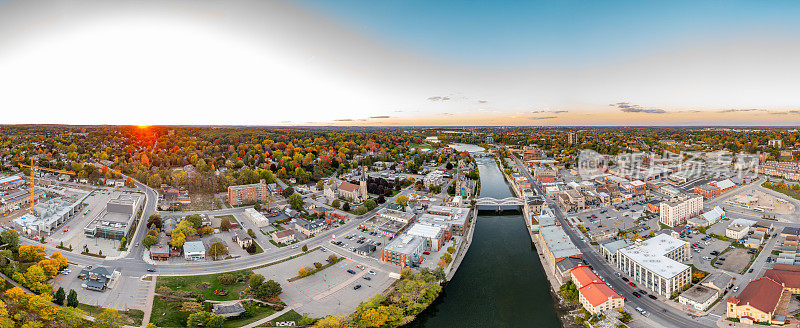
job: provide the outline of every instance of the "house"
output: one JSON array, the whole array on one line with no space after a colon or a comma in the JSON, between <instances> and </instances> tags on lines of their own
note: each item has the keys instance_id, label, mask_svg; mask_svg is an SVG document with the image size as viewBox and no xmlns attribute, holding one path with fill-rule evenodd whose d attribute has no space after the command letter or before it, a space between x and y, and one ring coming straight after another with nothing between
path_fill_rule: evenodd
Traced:
<instances>
[{"instance_id":1,"label":"house","mask_svg":"<svg viewBox=\"0 0 800 328\"><path fill-rule=\"evenodd\" d=\"M188 241L183 244L184 254L184 258L188 261L197 261L205 259L206 251L205 247L201 241Z\"/></svg>"},{"instance_id":2,"label":"house","mask_svg":"<svg viewBox=\"0 0 800 328\"><path fill-rule=\"evenodd\" d=\"M227 318L239 316L246 311L240 300L235 301L214 303L212 309L213 313Z\"/></svg>"},{"instance_id":3,"label":"house","mask_svg":"<svg viewBox=\"0 0 800 328\"><path fill-rule=\"evenodd\" d=\"M295 236L295 231L291 229L285 229L287 230L276 231L271 233L270 236L276 244L289 244L296 241Z\"/></svg>"},{"instance_id":4,"label":"house","mask_svg":"<svg viewBox=\"0 0 800 328\"><path fill-rule=\"evenodd\" d=\"M318 233L322 231L325 227L324 221L322 220L309 221L302 218L295 218L295 229L300 232L307 236L310 236Z\"/></svg>"},{"instance_id":5,"label":"house","mask_svg":"<svg viewBox=\"0 0 800 328\"><path fill-rule=\"evenodd\" d=\"M85 281L80 285L86 289L96 291L102 291L107 288L112 276L112 272L108 268L99 266L97 267L88 266L81 270L78 277Z\"/></svg>"},{"instance_id":6,"label":"house","mask_svg":"<svg viewBox=\"0 0 800 328\"><path fill-rule=\"evenodd\" d=\"M242 249L247 248L251 246L254 242L252 237L244 231L241 229L237 229L233 231L233 235L232 240L238 244Z\"/></svg>"}]
</instances>

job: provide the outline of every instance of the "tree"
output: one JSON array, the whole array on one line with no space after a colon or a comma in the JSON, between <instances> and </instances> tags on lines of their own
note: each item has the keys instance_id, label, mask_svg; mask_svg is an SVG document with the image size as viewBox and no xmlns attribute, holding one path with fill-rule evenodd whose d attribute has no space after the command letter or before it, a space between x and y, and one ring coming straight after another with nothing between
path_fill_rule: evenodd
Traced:
<instances>
[{"instance_id":1,"label":"tree","mask_svg":"<svg viewBox=\"0 0 800 328\"><path fill-rule=\"evenodd\" d=\"M382 204L386 202L385 197L382 195L380 195L377 199L377 203L380 204Z\"/></svg>"},{"instance_id":2,"label":"tree","mask_svg":"<svg viewBox=\"0 0 800 328\"><path fill-rule=\"evenodd\" d=\"M213 234L214 232L214 228L210 226L205 226L201 228L201 233L205 235Z\"/></svg>"},{"instance_id":3,"label":"tree","mask_svg":"<svg viewBox=\"0 0 800 328\"><path fill-rule=\"evenodd\" d=\"M223 231L229 231L231 227L231 223L228 217L223 217L220 222L220 230Z\"/></svg>"},{"instance_id":4,"label":"tree","mask_svg":"<svg viewBox=\"0 0 800 328\"><path fill-rule=\"evenodd\" d=\"M24 246L19 246L18 250L18 254L21 261L26 262L37 262L43 260L46 254L45 251L44 246L38 245L22 245Z\"/></svg>"},{"instance_id":5,"label":"tree","mask_svg":"<svg viewBox=\"0 0 800 328\"><path fill-rule=\"evenodd\" d=\"M295 193L294 189L290 186L285 189L281 191L281 195L285 198L287 198Z\"/></svg>"},{"instance_id":6,"label":"tree","mask_svg":"<svg viewBox=\"0 0 800 328\"><path fill-rule=\"evenodd\" d=\"M334 199L331 204L331 206L338 209L341 206L340 201L339 199Z\"/></svg>"},{"instance_id":7,"label":"tree","mask_svg":"<svg viewBox=\"0 0 800 328\"><path fill-rule=\"evenodd\" d=\"M251 289L254 289L262 284L265 280L264 276L260 274L251 274L249 278L249 285Z\"/></svg>"},{"instance_id":8,"label":"tree","mask_svg":"<svg viewBox=\"0 0 800 328\"><path fill-rule=\"evenodd\" d=\"M0 243L7 245L8 249L10 249L15 252L19 246L19 234L15 230L9 229L4 229L0 234Z\"/></svg>"},{"instance_id":9,"label":"tree","mask_svg":"<svg viewBox=\"0 0 800 328\"><path fill-rule=\"evenodd\" d=\"M404 207L406 206L409 199L408 198L406 195L401 195L396 198L396 203L401 206Z\"/></svg>"},{"instance_id":10,"label":"tree","mask_svg":"<svg viewBox=\"0 0 800 328\"><path fill-rule=\"evenodd\" d=\"M445 168L448 170L454 169L453 168L453 164L450 162L447 163Z\"/></svg>"},{"instance_id":11,"label":"tree","mask_svg":"<svg viewBox=\"0 0 800 328\"><path fill-rule=\"evenodd\" d=\"M452 262L452 256L450 254L446 253L442 255L441 260L445 262L443 263L450 264L448 263Z\"/></svg>"},{"instance_id":12,"label":"tree","mask_svg":"<svg viewBox=\"0 0 800 328\"><path fill-rule=\"evenodd\" d=\"M189 314L198 312L203 311L203 306L204 305L199 302L190 301L186 301L181 304L181 311L189 313Z\"/></svg>"},{"instance_id":13,"label":"tree","mask_svg":"<svg viewBox=\"0 0 800 328\"><path fill-rule=\"evenodd\" d=\"M455 252L455 248L453 246L449 246L447 249L447 251L449 254L453 254Z\"/></svg>"},{"instance_id":14,"label":"tree","mask_svg":"<svg viewBox=\"0 0 800 328\"><path fill-rule=\"evenodd\" d=\"M302 247L302 251L305 252L309 251L308 250L308 246L307 245L303 245Z\"/></svg>"},{"instance_id":15,"label":"tree","mask_svg":"<svg viewBox=\"0 0 800 328\"><path fill-rule=\"evenodd\" d=\"M196 214L190 214L192 215L187 215L184 219L184 221L186 221L190 222L195 229L199 229L201 227L202 223L202 219L200 215Z\"/></svg>"},{"instance_id":16,"label":"tree","mask_svg":"<svg viewBox=\"0 0 800 328\"><path fill-rule=\"evenodd\" d=\"M299 277L303 277L307 276L309 272L308 268L303 267L298 270L298 275Z\"/></svg>"},{"instance_id":17,"label":"tree","mask_svg":"<svg viewBox=\"0 0 800 328\"><path fill-rule=\"evenodd\" d=\"M340 319L336 317L330 316L321 319L317 321L314 325L314 327L319 328L338 328L342 327L342 323Z\"/></svg>"},{"instance_id":18,"label":"tree","mask_svg":"<svg viewBox=\"0 0 800 328\"><path fill-rule=\"evenodd\" d=\"M330 254L327 260L329 262L334 262L338 260L338 258L335 254L331 254L331 256Z\"/></svg>"},{"instance_id":19,"label":"tree","mask_svg":"<svg viewBox=\"0 0 800 328\"><path fill-rule=\"evenodd\" d=\"M162 229L163 227L163 222L162 217L158 214L153 214L149 216L147 223L147 227L150 228Z\"/></svg>"},{"instance_id":20,"label":"tree","mask_svg":"<svg viewBox=\"0 0 800 328\"><path fill-rule=\"evenodd\" d=\"M215 242L210 245L208 250L207 251L207 255L212 257L216 260L218 256L223 256L228 254L228 249L223 243L219 242Z\"/></svg>"},{"instance_id":21,"label":"tree","mask_svg":"<svg viewBox=\"0 0 800 328\"><path fill-rule=\"evenodd\" d=\"M298 194L292 194L292 195L288 197L287 202L293 209L298 211L302 210L304 201L302 197Z\"/></svg>"},{"instance_id":22,"label":"tree","mask_svg":"<svg viewBox=\"0 0 800 328\"><path fill-rule=\"evenodd\" d=\"M216 328L221 327L225 320L225 318L219 315L214 314L209 312L202 311L190 314L188 318L186 323L188 327Z\"/></svg>"},{"instance_id":23,"label":"tree","mask_svg":"<svg viewBox=\"0 0 800 328\"><path fill-rule=\"evenodd\" d=\"M347 202L346 201L342 207L342 210L348 212L346 211L350 211L350 207L351 208L349 203Z\"/></svg>"},{"instance_id":24,"label":"tree","mask_svg":"<svg viewBox=\"0 0 800 328\"><path fill-rule=\"evenodd\" d=\"M71 289L67 297L67 306L70 307L76 308L79 304L78 300L77 293L76 291Z\"/></svg>"},{"instance_id":25,"label":"tree","mask_svg":"<svg viewBox=\"0 0 800 328\"><path fill-rule=\"evenodd\" d=\"M147 248L149 249L152 245L154 245L158 243L158 238L155 236L149 234L145 236L142 241L142 245Z\"/></svg>"},{"instance_id":26,"label":"tree","mask_svg":"<svg viewBox=\"0 0 800 328\"><path fill-rule=\"evenodd\" d=\"M170 242L170 245L174 247L182 247L183 245L186 241L186 237L183 232L179 230L175 230L172 234Z\"/></svg>"},{"instance_id":27,"label":"tree","mask_svg":"<svg viewBox=\"0 0 800 328\"><path fill-rule=\"evenodd\" d=\"M255 238L256 236L252 228L248 228L247 232L248 234L251 238Z\"/></svg>"},{"instance_id":28,"label":"tree","mask_svg":"<svg viewBox=\"0 0 800 328\"><path fill-rule=\"evenodd\" d=\"M102 328L116 328L121 327L121 318L118 312L115 308L106 308L95 318L94 323L91 327Z\"/></svg>"},{"instance_id":29,"label":"tree","mask_svg":"<svg viewBox=\"0 0 800 328\"><path fill-rule=\"evenodd\" d=\"M63 305L65 300L66 294L64 289L62 288L64 287L59 287L54 297L54 303L59 305Z\"/></svg>"},{"instance_id":30,"label":"tree","mask_svg":"<svg viewBox=\"0 0 800 328\"><path fill-rule=\"evenodd\" d=\"M369 199L362 204L369 210L372 210L377 207L377 202L376 204L375 200Z\"/></svg>"},{"instance_id":31,"label":"tree","mask_svg":"<svg viewBox=\"0 0 800 328\"><path fill-rule=\"evenodd\" d=\"M282 288L279 283L278 283L273 280L269 280L259 285L253 292L255 297L261 300L265 300L277 297L282 293Z\"/></svg>"}]
</instances>

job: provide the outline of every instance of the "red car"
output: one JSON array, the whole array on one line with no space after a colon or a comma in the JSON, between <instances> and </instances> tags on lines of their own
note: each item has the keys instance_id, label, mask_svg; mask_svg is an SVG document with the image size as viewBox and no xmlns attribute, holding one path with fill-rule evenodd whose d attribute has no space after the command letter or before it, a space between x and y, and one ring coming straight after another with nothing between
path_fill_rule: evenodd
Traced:
<instances>
[{"instance_id":1,"label":"red car","mask_svg":"<svg viewBox=\"0 0 800 328\"><path fill-rule=\"evenodd\" d=\"M430 255L430 252L426 251L422 253L425 255Z\"/></svg>"},{"instance_id":2,"label":"red car","mask_svg":"<svg viewBox=\"0 0 800 328\"><path fill-rule=\"evenodd\" d=\"M632 287L636 287L636 284L632 282L629 282L629 285Z\"/></svg>"}]
</instances>

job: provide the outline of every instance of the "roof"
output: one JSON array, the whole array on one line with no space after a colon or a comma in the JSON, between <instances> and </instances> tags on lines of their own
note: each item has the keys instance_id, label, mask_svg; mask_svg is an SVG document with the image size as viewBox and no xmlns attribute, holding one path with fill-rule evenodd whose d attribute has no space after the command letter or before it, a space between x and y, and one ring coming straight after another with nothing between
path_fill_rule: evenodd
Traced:
<instances>
[{"instance_id":1,"label":"roof","mask_svg":"<svg viewBox=\"0 0 800 328\"><path fill-rule=\"evenodd\" d=\"M719 206L715 206L713 209L701 214L703 218L707 220L710 224L721 218L725 216L725 211L720 208Z\"/></svg>"},{"instance_id":2,"label":"roof","mask_svg":"<svg viewBox=\"0 0 800 328\"><path fill-rule=\"evenodd\" d=\"M727 302L738 305L743 305L747 304L765 313L773 313L777 306L784 290L782 285L767 277L762 277L755 280L751 281L737 297L730 297Z\"/></svg>"},{"instance_id":3,"label":"roof","mask_svg":"<svg viewBox=\"0 0 800 328\"><path fill-rule=\"evenodd\" d=\"M552 253L555 259L581 255L581 251L574 245L568 236L560 226L547 226L540 228L540 234L544 242Z\"/></svg>"},{"instance_id":4,"label":"roof","mask_svg":"<svg viewBox=\"0 0 800 328\"><path fill-rule=\"evenodd\" d=\"M420 236L421 237L430 239L439 238L443 235L443 231L442 227L429 224L425 223L415 223L408 229L407 233L410 235Z\"/></svg>"},{"instance_id":5,"label":"roof","mask_svg":"<svg viewBox=\"0 0 800 328\"><path fill-rule=\"evenodd\" d=\"M768 270L764 273L764 277L768 277L776 282L782 284L786 288L800 288L800 271L790 270L782 270L773 268ZM787 267L796 267L798 266L782 264L782 266Z\"/></svg>"},{"instance_id":6,"label":"roof","mask_svg":"<svg viewBox=\"0 0 800 328\"><path fill-rule=\"evenodd\" d=\"M339 186L338 188L349 192L353 192L359 189L359 186L348 182L342 182Z\"/></svg>"},{"instance_id":7,"label":"roof","mask_svg":"<svg viewBox=\"0 0 800 328\"><path fill-rule=\"evenodd\" d=\"M642 242L641 245L634 245L618 250L623 254L635 262L653 272L665 278L671 278L689 269L689 266L664 256L668 253L678 248L688 244L687 242L670 236L666 234L660 234Z\"/></svg>"},{"instance_id":8,"label":"roof","mask_svg":"<svg viewBox=\"0 0 800 328\"><path fill-rule=\"evenodd\" d=\"M570 272L573 277L577 282L577 285L581 286L585 286L592 283L597 282L603 282L588 266L582 265L573 268Z\"/></svg>"},{"instance_id":9,"label":"roof","mask_svg":"<svg viewBox=\"0 0 800 328\"><path fill-rule=\"evenodd\" d=\"M184 243L183 247L184 251L186 254L193 253L198 253L205 254L205 248L202 242L203 241L189 241Z\"/></svg>"},{"instance_id":10,"label":"roof","mask_svg":"<svg viewBox=\"0 0 800 328\"><path fill-rule=\"evenodd\" d=\"M569 257L568 258L561 259L563 260L557 262L555 266L559 271L560 272L565 272L569 271L578 266L582 265L582 260L577 258Z\"/></svg>"},{"instance_id":11,"label":"roof","mask_svg":"<svg viewBox=\"0 0 800 328\"><path fill-rule=\"evenodd\" d=\"M219 315L237 315L242 313L246 311L244 307L239 300L234 302L222 303L217 303L213 304L212 312Z\"/></svg>"},{"instance_id":12,"label":"roof","mask_svg":"<svg viewBox=\"0 0 800 328\"><path fill-rule=\"evenodd\" d=\"M277 238L284 238L291 235L294 235L294 230L290 229L285 229L287 230L276 231L278 232L273 232L274 236Z\"/></svg>"},{"instance_id":13,"label":"roof","mask_svg":"<svg viewBox=\"0 0 800 328\"><path fill-rule=\"evenodd\" d=\"M718 294L717 290L701 285L695 285L680 294L680 297L702 304L708 302L712 298L716 298Z\"/></svg>"},{"instance_id":14,"label":"roof","mask_svg":"<svg viewBox=\"0 0 800 328\"><path fill-rule=\"evenodd\" d=\"M731 284L733 278L730 274L723 272L718 273L713 273L707 278L705 280L702 284L711 287L720 289L720 292L726 288Z\"/></svg>"},{"instance_id":15,"label":"roof","mask_svg":"<svg viewBox=\"0 0 800 328\"><path fill-rule=\"evenodd\" d=\"M730 188L735 187L735 185L730 179L727 179L716 182L715 184L717 187L724 190Z\"/></svg>"},{"instance_id":16,"label":"roof","mask_svg":"<svg viewBox=\"0 0 800 328\"><path fill-rule=\"evenodd\" d=\"M383 250L408 255L413 255L416 251L420 249L424 242L423 238L417 236L405 235L405 234L393 239Z\"/></svg>"},{"instance_id":17,"label":"roof","mask_svg":"<svg viewBox=\"0 0 800 328\"><path fill-rule=\"evenodd\" d=\"M630 246L632 243L626 239L621 239L623 240L619 240L601 244L601 247L607 251L609 253L614 254L620 249Z\"/></svg>"},{"instance_id":18,"label":"roof","mask_svg":"<svg viewBox=\"0 0 800 328\"><path fill-rule=\"evenodd\" d=\"M800 227L794 227L786 226L788 227L784 227L781 233L783 234L790 235L800 235Z\"/></svg>"},{"instance_id":19,"label":"roof","mask_svg":"<svg viewBox=\"0 0 800 328\"><path fill-rule=\"evenodd\" d=\"M609 300L614 299L622 299L624 298L604 283L600 283L596 282L587 285L580 288L579 291L583 296L591 305L595 307L601 305Z\"/></svg>"}]
</instances>

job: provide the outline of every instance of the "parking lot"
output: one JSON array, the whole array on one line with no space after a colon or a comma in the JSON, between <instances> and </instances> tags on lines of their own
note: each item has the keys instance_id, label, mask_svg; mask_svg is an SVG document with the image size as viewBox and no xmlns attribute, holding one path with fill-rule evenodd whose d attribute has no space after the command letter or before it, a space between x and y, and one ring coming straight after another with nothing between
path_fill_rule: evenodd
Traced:
<instances>
[{"instance_id":1,"label":"parking lot","mask_svg":"<svg viewBox=\"0 0 800 328\"><path fill-rule=\"evenodd\" d=\"M78 295L78 300L82 303L92 305L100 305L106 307L113 307L120 310L135 309L139 309L143 310L150 304L147 304L147 293L150 281L143 281L136 277L125 276L123 272L113 276L108 288L103 291L94 291L85 289L81 286L84 280L78 278L80 271L84 268L73 265L69 266L70 273L65 275L59 274L51 280L55 290L62 286L67 293L71 289L75 290ZM108 268L112 270L115 268Z\"/></svg>"},{"instance_id":2,"label":"parking lot","mask_svg":"<svg viewBox=\"0 0 800 328\"><path fill-rule=\"evenodd\" d=\"M304 267L313 267L313 262L327 263L327 258L334 252L321 249L295 259L261 269L256 269L255 273L261 274L280 283L283 288L283 293L281 297L289 306L293 306L298 313L308 313L314 317L321 317L327 315L342 315L352 312L358 303L384 291L395 280L388 276L389 272L381 268L346 258L338 263L315 274L289 282L288 279L297 276L297 271Z\"/></svg>"},{"instance_id":3,"label":"parking lot","mask_svg":"<svg viewBox=\"0 0 800 328\"><path fill-rule=\"evenodd\" d=\"M375 245L376 249L373 253L367 256L380 259L381 250L391 241L390 237L384 235L376 232L371 232L355 228L354 228L341 235L336 235L336 238L332 238L330 247L336 247L343 251L350 252L355 254L355 249L365 244Z\"/></svg>"},{"instance_id":4,"label":"parking lot","mask_svg":"<svg viewBox=\"0 0 800 328\"><path fill-rule=\"evenodd\" d=\"M644 208L646 206L639 203L632 203L627 205L611 206L604 208L590 210L579 214L576 216L587 230L587 232L594 240L601 241L616 236L618 231L625 231L632 235L637 234L644 236L650 232L659 230L658 217L655 213L645 217Z\"/></svg>"},{"instance_id":5,"label":"parking lot","mask_svg":"<svg viewBox=\"0 0 800 328\"><path fill-rule=\"evenodd\" d=\"M748 252L748 250L743 248L733 248L726 252L722 253L715 264L717 267L723 270L734 273L743 273L746 269L752 257L755 256ZM721 265L717 264L721 262Z\"/></svg>"}]
</instances>

